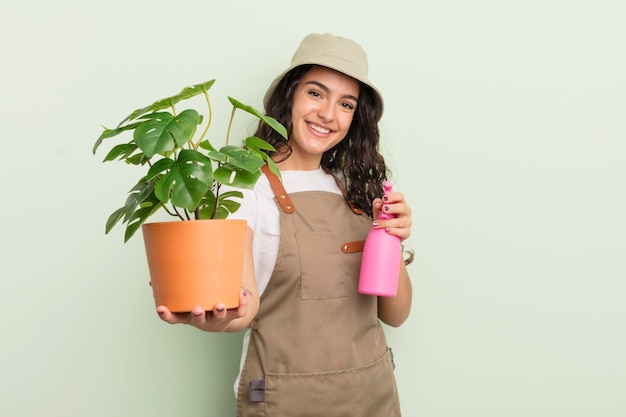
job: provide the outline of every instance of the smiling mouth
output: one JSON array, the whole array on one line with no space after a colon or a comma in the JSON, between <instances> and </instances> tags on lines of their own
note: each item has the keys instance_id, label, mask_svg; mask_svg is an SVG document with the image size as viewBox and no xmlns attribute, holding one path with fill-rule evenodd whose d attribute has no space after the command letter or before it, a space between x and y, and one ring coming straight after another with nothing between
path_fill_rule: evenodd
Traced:
<instances>
[{"instance_id":1,"label":"smiling mouth","mask_svg":"<svg viewBox=\"0 0 626 417\"><path fill-rule=\"evenodd\" d=\"M326 134L330 133L330 130L313 124L309 124L309 127L313 130L321 134Z\"/></svg>"}]
</instances>

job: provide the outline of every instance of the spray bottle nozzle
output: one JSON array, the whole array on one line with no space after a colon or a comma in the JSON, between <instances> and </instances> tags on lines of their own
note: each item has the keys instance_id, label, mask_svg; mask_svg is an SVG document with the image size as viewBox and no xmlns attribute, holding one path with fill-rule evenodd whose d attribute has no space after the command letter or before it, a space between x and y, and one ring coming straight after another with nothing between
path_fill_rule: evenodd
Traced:
<instances>
[{"instance_id":1,"label":"spray bottle nozzle","mask_svg":"<svg viewBox=\"0 0 626 417\"><path fill-rule=\"evenodd\" d=\"M392 185L391 181L387 180L384 184L384 195L385 195L389 194L392 190Z\"/></svg>"}]
</instances>

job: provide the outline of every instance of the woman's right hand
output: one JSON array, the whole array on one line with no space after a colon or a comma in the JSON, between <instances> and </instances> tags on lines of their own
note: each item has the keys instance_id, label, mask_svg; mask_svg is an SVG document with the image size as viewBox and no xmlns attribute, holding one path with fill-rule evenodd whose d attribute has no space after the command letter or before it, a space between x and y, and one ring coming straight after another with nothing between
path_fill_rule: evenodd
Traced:
<instances>
[{"instance_id":1,"label":"woman's right hand","mask_svg":"<svg viewBox=\"0 0 626 417\"><path fill-rule=\"evenodd\" d=\"M232 309L226 309L224 303L217 303L212 311L205 311L202 307L198 306L194 307L189 313L173 313L165 306L158 306L156 310L160 318L164 321L171 324L185 324L193 326L201 330L209 332L216 332L235 331L246 326L233 326L233 321L241 321L248 314L249 300L249 294L247 289L242 288L240 295L240 300L239 307Z\"/></svg>"}]
</instances>

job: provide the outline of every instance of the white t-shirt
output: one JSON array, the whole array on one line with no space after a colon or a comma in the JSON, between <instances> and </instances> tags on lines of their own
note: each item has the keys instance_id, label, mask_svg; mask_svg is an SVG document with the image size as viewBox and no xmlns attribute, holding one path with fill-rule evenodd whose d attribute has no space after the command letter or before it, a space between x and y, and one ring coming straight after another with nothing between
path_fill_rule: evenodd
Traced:
<instances>
[{"instance_id":1,"label":"white t-shirt","mask_svg":"<svg viewBox=\"0 0 626 417\"><path fill-rule=\"evenodd\" d=\"M262 175L252 190L240 190L244 195L240 209L228 217L234 219L245 219L250 227L254 232L253 251L255 275L259 297L267 287L277 259L280 239L280 216L277 205L274 200L274 193L266 176ZM283 186L288 194L306 191L325 191L338 194L342 194L333 177L320 168L312 171L281 171L281 178ZM244 365L250 338L250 330L247 330L244 336L239 373L234 384L234 392L237 397L241 371Z\"/></svg>"}]
</instances>

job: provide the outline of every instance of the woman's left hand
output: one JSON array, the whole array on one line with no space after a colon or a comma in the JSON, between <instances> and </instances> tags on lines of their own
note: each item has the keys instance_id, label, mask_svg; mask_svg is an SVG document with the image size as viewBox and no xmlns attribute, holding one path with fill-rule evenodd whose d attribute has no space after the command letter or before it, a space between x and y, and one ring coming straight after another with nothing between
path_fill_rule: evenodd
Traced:
<instances>
[{"instance_id":1,"label":"woman's left hand","mask_svg":"<svg viewBox=\"0 0 626 417\"><path fill-rule=\"evenodd\" d=\"M406 202L404 196L401 192L392 192L383 198L386 199L376 198L372 203L374 223L375 228L384 228L389 233L399 237L403 241L409 237L411 233L412 219L411 220L412 211ZM394 217L387 220L378 219L378 215L381 209Z\"/></svg>"}]
</instances>

